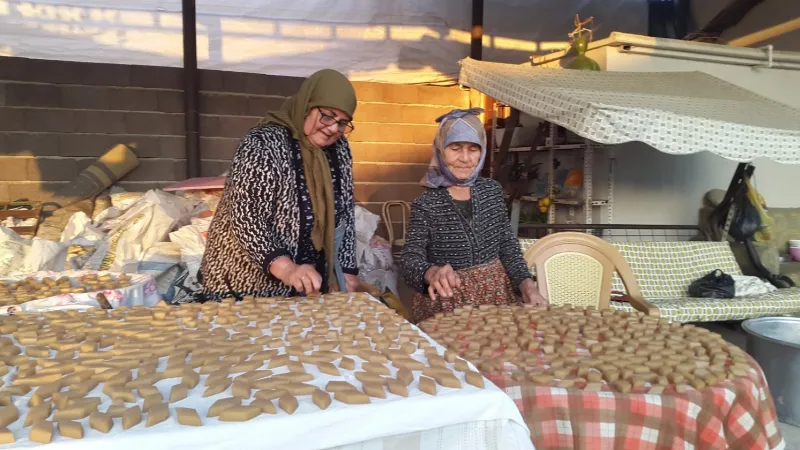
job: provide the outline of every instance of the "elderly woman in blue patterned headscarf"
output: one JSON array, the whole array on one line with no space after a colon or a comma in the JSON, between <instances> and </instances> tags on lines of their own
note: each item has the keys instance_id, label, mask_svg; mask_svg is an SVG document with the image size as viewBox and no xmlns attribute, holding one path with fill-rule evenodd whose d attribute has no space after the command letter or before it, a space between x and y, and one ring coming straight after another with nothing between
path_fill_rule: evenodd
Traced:
<instances>
[{"instance_id":1,"label":"elderly woman in blue patterned headscarf","mask_svg":"<svg viewBox=\"0 0 800 450\"><path fill-rule=\"evenodd\" d=\"M439 126L434 142L432 160L422 183L428 189L413 202L410 223L401 263L406 282L415 290L412 307L413 322L419 322L440 312L446 312L465 305L525 303L542 304L547 303L539 294L510 226L501 186L497 181L479 177L486 157L486 133L478 116L482 109L466 110L455 110L437 119Z\"/></svg>"}]
</instances>

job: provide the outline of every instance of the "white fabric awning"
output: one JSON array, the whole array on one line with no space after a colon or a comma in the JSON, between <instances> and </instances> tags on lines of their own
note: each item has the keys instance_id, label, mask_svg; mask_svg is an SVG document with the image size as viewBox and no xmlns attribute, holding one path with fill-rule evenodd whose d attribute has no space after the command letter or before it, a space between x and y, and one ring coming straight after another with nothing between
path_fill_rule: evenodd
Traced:
<instances>
[{"instance_id":1,"label":"white fabric awning","mask_svg":"<svg viewBox=\"0 0 800 450\"><path fill-rule=\"evenodd\" d=\"M333 2L318 0L200 0L196 2L198 67L205 69L304 77L324 67L339 70L352 80L409 84L437 83L452 84L458 76L457 60L470 55L472 20L471 2L462 0L340 0ZM0 0L0 56L121 64L183 67L182 1L178 0ZM648 0L559 0L556 8L551 0L493 0L484 13L483 57L487 59L504 62L528 59L530 55L548 53L568 45L566 32L573 28L573 16L563 11L581 11L582 15L593 16L595 29L647 33ZM537 26L531 26L531 17L537 17Z\"/></svg>"},{"instance_id":2,"label":"white fabric awning","mask_svg":"<svg viewBox=\"0 0 800 450\"><path fill-rule=\"evenodd\" d=\"M783 163L800 164L800 110L782 104L702 72L676 72L654 73L632 72L599 72L542 68L526 65L499 64L466 59L461 61L460 84L477 90L520 111L562 126L583 137L604 144L616 144L639 141L667 154L686 154L708 151L731 160L745 162L761 157Z\"/></svg>"}]
</instances>

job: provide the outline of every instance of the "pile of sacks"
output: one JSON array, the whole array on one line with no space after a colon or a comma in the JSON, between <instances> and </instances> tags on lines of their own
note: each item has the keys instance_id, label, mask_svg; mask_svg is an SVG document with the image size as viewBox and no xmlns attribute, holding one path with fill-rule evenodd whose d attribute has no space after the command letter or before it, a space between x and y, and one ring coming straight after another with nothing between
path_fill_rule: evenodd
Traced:
<instances>
[{"instance_id":1,"label":"pile of sacks","mask_svg":"<svg viewBox=\"0 0 800 450\"><path fill-rule=\"evenodd\" d=\"M110 190L109 201L97 202L92 217L84 211L77 211L69 217L58 240L41 238L25 239L7 228L0 226L0 278L40 271L91 270L149 274L155 279L161 296L170 303L181 303L193 300L200 287L196 280L206 245L207 234L222 191L191 191L174 194L158 190L152 190L145 193L133 193L114 187ZM391 249L388 242L375 234L379 221L378 216L357 205L356 214L357 244L357 260L362 279L383 292L390 291L397 294L397 273L393 266Z\"/></svg>"},{"instance_id":2,"label":"pile of sacks","mask_svg":"<svg viewBox=\"0 0 800 450\"><path fill-rule=\"evenodd\" d=\"M67 222L58 241L39 238L25 239L7 228L0 227L0 278L8 276L47 270L57 271L72 270L100 270L116 272L149 274L155 278L159 292L167 301L177 302L189 300L198 287L196 278L205 248L207 232L219 199L219 193L186 192L176 195L159 190L152 190L145 193L131 193L112 187L109 207L94 211L93 217L82 211L74 213Z\"/></svg>"}]
</instances>

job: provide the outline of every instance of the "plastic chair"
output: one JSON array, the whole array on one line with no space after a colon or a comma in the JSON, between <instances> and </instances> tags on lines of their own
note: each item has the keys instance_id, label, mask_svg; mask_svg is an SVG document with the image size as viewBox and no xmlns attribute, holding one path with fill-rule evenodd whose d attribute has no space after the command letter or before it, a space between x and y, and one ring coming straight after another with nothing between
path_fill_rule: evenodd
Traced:
<instances>
[{"instance_id":1,"label":"plastic chair","mask_svg":"<svg viewBox=\"0 0 800 450\"><path fill-rule=\"evenodd\" d=\"M562 232L549 235L539 240L525 252L524 258L530 269L535 269L540 294L553 305L572 305L580 307L595 307L599 309L609 308L613 273L617 273L627 292L625 299L636 309L654 317L659 317L659 309L645 301L630 267L623 257L611 244L597 237L577 232Z\"/></svg>"}]
</instances>

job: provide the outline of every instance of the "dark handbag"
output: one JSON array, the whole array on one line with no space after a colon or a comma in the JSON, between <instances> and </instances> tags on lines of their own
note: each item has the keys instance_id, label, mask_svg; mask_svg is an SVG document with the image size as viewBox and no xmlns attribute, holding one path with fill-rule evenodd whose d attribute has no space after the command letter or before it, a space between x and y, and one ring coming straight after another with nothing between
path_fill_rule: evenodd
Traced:
<instances>
[{"instance_id":1,"label":"dark handbag","mask_svg":"<svg viewBox=\"0 0 800 450\"><path fill-rule=\"evenodd\" d=\"M688 293L690 297L705 298L733 298L735 295L735 282L731 276L718 269L717 269L691 283L688 288Z\"/></svg>"}]
</instances>

